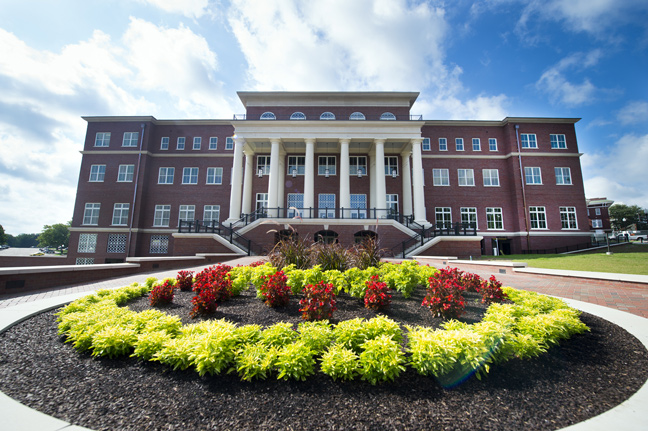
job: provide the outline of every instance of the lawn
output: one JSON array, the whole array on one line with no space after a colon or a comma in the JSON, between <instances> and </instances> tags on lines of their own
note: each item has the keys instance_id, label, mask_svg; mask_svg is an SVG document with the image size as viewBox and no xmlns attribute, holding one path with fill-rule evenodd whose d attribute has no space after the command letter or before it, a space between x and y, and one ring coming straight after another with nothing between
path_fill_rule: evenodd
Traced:
<instances>
[{"instance_id":1,"label":"lawn","mask_svg":"<svg viewBox=\"0 0 648 431\"><path fill-rule=\"evenodd\" d=\"M517 255L501 256L497 257L484 255L483 260L502 260L526 262L529 267L552 269L586 271L648 275L648 245L634 244L611 247L612 255L606 255L606 249L567 255L563 254Z\"/></svg>"}]
</instances>

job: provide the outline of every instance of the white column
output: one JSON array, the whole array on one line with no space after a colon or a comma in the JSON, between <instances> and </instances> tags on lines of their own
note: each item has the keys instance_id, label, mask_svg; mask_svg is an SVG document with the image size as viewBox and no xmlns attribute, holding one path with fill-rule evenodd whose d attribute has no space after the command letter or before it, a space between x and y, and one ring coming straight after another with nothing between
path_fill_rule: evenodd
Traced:
<instances>
[{"instance_id":1,"label":"white column","mask_svg":"<svg viewBox=\"0 0 648 431\"><path fill-rule=\"evenodd\" d=\"M239 219L241 214L241 198L242 176L242 170L243 148L245 140L241 138L235 138L234 155L232 169L232 181L230 199L230 204L229 217L226 222L232 223Z\"/></svg>"},{"instance_id":2,"label":"white column","mask_svg":"<svg viewBox=\"0 0 648 431\"><path fill-rule=\"evenodd\" d=\"M408 216L413 214L412 199L412 190L411 175L410 158L411 152L409 149L401 154L402 162L402 178L403 186L402 211L404 215Z\"/></svg>"},{"instance_id":3,"label":"white column","mask_svg":"<svg viewBox=\"0 0 648 431\"><path fill-rule=\"evenodd\" d=\"M243 185L242 208L242 213L247 214L252 213L252 187L253 177L255 173L254 170L254 152L248 149L249 150L244 150L245 160L244 178Z\"/></svg>"},{"instance_id":4,"label":"white column","mask_svg":"<svg viewBox=\"0 0 648 431\"><path fill-rule=\"evenodd\" d=\"M285 159L286 153L280 148L279 161L279 168L277 185L278 195L277 202L277 206L281 208L285 208L285 202L284 198L285 192L286 170ZM285 209L277 216L281 217L285 217Z\"/></svg>"},{"instance_id":5,"label":"white column","mask_svg":"<svg viewBox=\"0 0 648 431\"><path fill-rule=\"evenodd\" d=\"M375 158L376 166L374 179L376 183L376 207L380 210L378 213L378 218L386 218L387 213L385 211L387 206L386 199L386 183L385 176L384 153L384 139L375 139Z\"/></svg>"},{"instance_id":6,"label":"white column","mask_svg":"<svg viewBox=\"0 0 648 431\"><path fill-rule=\"evenodd\" d=\"M369 208L376 208L377 204L376 201L375 170L376 172L375 150L372 149L369 155L369 163L368 170L367 174L370 175L370 185ZM370 210L368 216L369 218L373 218L377 215Z\"/></svg>"},{"instance_id":7,"label":"white column","mask_svg":"<svg viewBox=\"0 0 648 431\"><path fill-rule=\"evenodd\" d=\"M279 192L278 188L279 174L280 141L279 139L271 139L271 153L270 170L268 188L268 215L271 217L277 217L278 198Z\"/></svg>"},{"instance_id":8,"label":"white column","mask_svg":"<svg viewBox=\"0 0 648 431\"><path fill-rule=\"evenodd\" d=\"M423 183L423 173L421 147L422 138L412 139L412 151L413 179L412 183L413 187L413 197L414 217L416 222L423 225L429 224L426 219L425 201Z\"/></svg>"},{"instance_id":9,"label":"white column","mask_svg":"<svg viewBox=\"0 0 648 431\"><path fill-rule=\"evenodd\" d=\"M315 139L305 139L306 150L305 161L304 190L304 216L308 218L308 208L315 208L315 193L314 189L315 167L314 153L315 145ZM312 213L310 217L316 217L317 213Z\"/></svg>"},{"instance_id":10,"label":"white column","mask_svg":"<svg viewBox=\"0 0 648 431\"><path fill-rule=\"evenodd\" d=\"M351 205L350 198L350 181L349 150L349 139L341 139L340 142L341 147L340 158L340 181L339 185L340 189L339 194L340 198L339 206L345 210L341 216L345 218L349 216L350 212L349 209Z\"/></svg>"}]
</instances>

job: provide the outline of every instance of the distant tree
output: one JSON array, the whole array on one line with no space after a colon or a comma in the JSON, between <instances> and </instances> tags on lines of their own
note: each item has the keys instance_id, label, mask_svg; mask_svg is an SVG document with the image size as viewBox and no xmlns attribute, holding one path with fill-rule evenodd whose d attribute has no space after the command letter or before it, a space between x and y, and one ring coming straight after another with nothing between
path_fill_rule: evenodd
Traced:
<instances>
[{"instance_id":1,"label":"distant tree","mask_svg":"<svg viewBox=\"0 0 648 431\"><path fill-rule=\"evenodd\" d=\"M14 237L12 235L8 235L8 244L12 247L16 247L25 248L34 247L38 245L38 234L20 234Z\"/></svg>"},{"instance_id":2,"label":"distant tree","mask_svg":"<svg viewBox=\"0 0 648 431\"><path fill-rule=\"evenodd\" d=\"M640 206L634 205L630 206L622 204L613 204L609 209L610 218L613 229L618 230L624 230L631 225L637 225L638 229L642 225L641 221L645 220L646 210L639 207Z\"/></svg>"},{"instance_id":3,"label":"distant tree","mask_svg":"<svg viewBox=\"0 0 648 431\"><path fill-rule=\"evenodd\" d=\"M45 225L42 232L38 237L38 245L41 247L49 246L50 247L58 247L62 245L66 247L68 246L70 231L69 233L70 222L66 224L61 223L52 225Z\"/></svg>"},{"instance_id":4,"label":"distant tree","mask_svg":"<svg viewBox=\"0 0 648 431\"><path fill-rule=\"evenodd\" d=\"M7 240L7 236L5 233L4 229L2 225L0 225L0 245L5 244L5 243Z\"/></svg>"}]
</instances>

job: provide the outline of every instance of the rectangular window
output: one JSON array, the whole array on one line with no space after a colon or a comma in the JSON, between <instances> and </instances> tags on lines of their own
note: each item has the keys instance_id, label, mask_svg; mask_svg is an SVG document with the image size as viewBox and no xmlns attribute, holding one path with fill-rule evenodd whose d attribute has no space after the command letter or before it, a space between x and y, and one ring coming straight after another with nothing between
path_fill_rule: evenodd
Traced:
<instances>
[{"instance_id":1,"label":"rectangular window","mask_svg":"<svg viewBox=\"0 0 648 431\"><path fill-rule=\"evenodd\" d=\"M128 203L115 203L114 206L113 212L112 225L119 226L124 226L128 225L128 220L130 204Z\"/></svg>"},{"instance_id":2,"label":"rectangular window","mask_svg":"<svg viewBox=\"0 0 648 431\"><path fill-rule=\"evenodd\" d=\"M562 168L557 167L555 168L556 184L559 185L572 185L572 181L571 177L570 168Z\"/></svg>"},{"instance_id":3,"label":"rectangular window","mask_svg":"<svg viewBox=\"0 0 648 431\"><path fill-rule=\"evenodd\" d=\"M227 137L226 139L225 150L233 150L234 146L234 139L231 137Z\"/></svg>"},{"instance_id":4,"label":"rectangular window","mask_svg":"<svg viewBox=\"0 0 648 431\"><path fill-rule=\"evenodd\" d=\"M193 145L192 149L195 150L200 150L201 148L201 137L194 137L193 140Z\"/></svg>"},{"instance_id":5,"label":"rectangular window","mask_svg":"<svg viewBox=\"0 0 648 431\"><path fill-rule=\"evenodd\" d=\"M185 137L178 137L177 139L177 143L176 150L184 150L185 148L185 141L186 141Z\"/></svg>"},{"instance_id":6,"label":"rectangular window","mask_svg":"<svg viewBox=\"0 0 648 431\"><path fill-rule=\"evenodd\" d=\"M477 228L477 207L460 207L461 219L461 223L468 224L472 227Z\"/></svg>"},{"instance_id":7,"label":"rectangular window","mask_svg":"<svg viewBox=\"0 0 648 431\"><path fill-rule=\"evenodd\" d=\"M150 241L150 254L164 254L168 253L169 243L169 235L152 235Z\"/></svg>"},{"instance_id":8,"label":"rectangular window","mask_svg":"<svg viewBox=\"0 0 648 431\"><path fill-rule=\"evenodd\" d=\"M472 138L472 150L475 151L481 151L481 147L480 140L479 138Z\"/></svg>"},{"instance_id":9,"label":"rectangular window","mask_svg":"<svg viewBox=\"0 0 648 431\"><path fill-rule=\"evenodd\" d=\"M175 168L173 167L160 167L159 170L158 184L173 184L174 180L174 174Z\"/></svg>"},{"instance_id":10,"label":"rectangular window","mask_svg":"<svg viewBox=\"0 0 648 431\"><path fill-rule=\"evenodd\" d=\"M203 217L203 221L205 222L218 221L220 220L220 205L205 205L204 208Z\"/></svg>"},{"instance_id":11,"label":"rectangular window","mask_svg":"<svg viewBox=\"0 0 648 431\"><path fill-rule=\"evenodd\" d=\"M455 141L456 147L456 151L464 151L464 142L463 138L456 138Z\"/></svg>"},{"instance_id":12,"label":"rectangular window","mask_svg":"<svg viewBox=\"0 0 648 431\"><path fill-rule=\"evenodd\" d=\"M179 208L179 220L178 224L183 221L194 221L195 219L195 205L180 205Z\"/></svg>"},{"instance_id":13,"label":"rectangular window","mask_svg":"<svg viewBox=\"0 0 648 431\"><path fill-rule=\"evenodd\" d=\"M288 156L288 175L292 175L295 169L297 175L305 175L305 156Z\"/></svg>"},{"instance_id":14,"label":"rectangular window","mask_svg":"<svg viewBox=\"0 0 648 431\"><path fill-rule=\"evenodd\" d=\"M483 185L487 187L495 187L500 186L499 179L499 174L498 169L482 169L483 177Z\"/></svg>"},{"instance_id":15,"label":"rectangular window","mask_svg":"<svg viewBox=\"0 0 648 431\"><path fill-rule=\"evenodd\" d=\"M384 157L384 161L385 175L391 176L398 175L398 157L394 156L386 156L388 157Z\"/></svg>"},{"instance_id":16,"label":"rectangular window","mask_svg":"<svg viewBox=\"0 0 648 431\"><path fill-rule=\"evenodd\" d=\"M433 169L433 186L449 186L449 170L447 169Z\"/></svg>"},{"instance_id":17,"label":"rectangular window","mask_svg":"<svg viewBox=\"0 0 648 431\"><path fill-rule=\"evenodd\" d=\"M287 215L289 218L298 217L303 217L304 195L301 193L288 193L288 211Z\"/></svg>"},{"instance_id":18,"label":"rectangular window","mask_svg":"<svg viewBox=\"0 0 648 431\"><path fill-rule=\"evenodd\" d=\"M601 209L599 208L595 208L595 215L601 215Z\"/></svg>"},{"instance_id":19,"label":"rectangular window","mask_svg":"<svg viewBox=\"0 0 648 431\"><path fill-rule=\"evenodd\" d=\"M209 167L211 168L207 168L207 173L206 184L214 184L218 185L222 184L223 168L221 167Z\"/></svg>"},{"instance_id":20,"label":"rectangular window","mask_svg":"<svg viewBox=\"0 0 648 431\"><path fill-rule=\"evenodd\" d=\"M100 203L86 203L84 212L83 225L98 225L99 214L100 210Z\"/></svg>"},{"instance_id":21,"label":"rectangular window","mask_svg":"<svg viewBox=\"0 0 648 431\"><path fill-rule=\"evenodd\" d=\"M486 208L487 228L489 230L503 230L503 217L502 208Z\"/></svg>"},{"instance_id":22,"label":"rectangular window","mask_svg":"<svg viewBox=\"0 0 648 431\"><path fill-rule=\"evenodd\" d=\"M134 165L119 165L118 176L117 182L131 182L133 181L134 173Z\"/></svg>"},{"instance_id":23,"label":"rectangular window","mask_svg":"<svg viewBox=\"0 0 648 431\"><path fill-rule=\"evenodd\" d=\"M545 207L537 207L533 206L529 208L531 229L547 229L547 223L546 216Z\"/></svg>"},{"instance_id":24,"label":"rectangular window","mask_svg":"<svg viewBox=\"0 0 648 431\"><path fill-rule=\"evenodd\" d=\"M127 234L109 234L108 236L107 253L126 253L126 248Z\"/></svg>"},{"instance_id":25,"label":"rectangular window","mask_svg":"<svg viewBox=\"0 0 648 431\"><path fill-rule=\"evenodd\" d=\"M168 227L170 218L170 211L171 205L156 205L155 207L154 222L153 227Z\"/></svg>"},{"instance_id":26,"label":"rectangular window","mask_svg":"<svg viewBox=\"0 0 648 431\"><path fill-rule=\"evenodd\" d=\"M268 193L257 193L256 196L256 208L257 210L266 209L268 206Z\"/></svg>"},{"instance_id":27,"label":"rectangular window","mask_svg":"<svg viewBox=\"0 0 648 431\"><path fill-rule=\"evenodd\" d=\"M209 144L209 150L217 150L218 141L218 137L210 137Z\"/></svg>"},{"instance_id":28,"label":"rectangular window","mask_svg":"<svg viewBox=\"0 0 648 431\"><path fill-rule=\"evenodd\" d=\"M595 228L602 228L603 226L603 224L601 219L592 219L592 227Z\"/></svg>"},{"instance_id":29,"label":"rectangular window","mask_svg":"<svg viewBox=\"0 0 648 431\"><path fill-rule=\"evenodd\" d=\"M78 249L77 251L80 253L96 253L97 234L80 234L79 238Z\"/></svg>"},{"instance_id":30,"label":"rectangular window","mask_svg":"<svg viewBox=\"0 0 648 431\"><path fill-rule=\"evenodd\" d=\"M75 265L93 265L94 263L94 258L80 258L78 257L77 256Z\"/></svg>"},{"instance_id":31,"label":"rectangular window","mask_svg":"<svg viewBox=\"0 0 648 431\"><path fill-rule=\"evenodd\" d=\"M551 146L552 149L567 149L566 144L565 135L563 134L550 134L550 138Z\"/></svg>"},{"instance_id":32,"label":"rectangular window","mask_svg":"<svg viewBox=\"0 0 648 431\"><path fill-rule=\"evenodd\" d=\"M541 174L541 170L540 167L525 167L525 172L526 184L542 184Z\"/></svg>"},{"instance_id":33,"label":"rectangular window","mask_svg":"<svg viewBox=\"0 0 648 431\"><path fill-rule=\"evenodd\" d=\"M537 145L536 135L534 134L521 134L520 136L522 149L523 148L538 148Z\"/></svg>"},{"instance_id":34,"label":"rectangular window","mask_svg":"<svg viewBox=\"0 0 648 431\"><path fill-rule=\"evenodd\" d=\"M430 138L423 138L422 145L422 150L425 151L430 151L431 149L431 147Z\"/></svg>"},{"instance_id":35,"label":"rectangular window","mask_svg":"<svg viewBox=\"0 0 648 431\"><path fill-rule=\"evenodd\" d=\"M318 156L318 175L326 175L328 170L328 175L336 175L336 157L332 156Z\"/></svg>"},{"instance_id":36,"label":"rectangular window","mask_svg":"<svg viewBox=\"0 0 648 431\"><path fill-rule=\"evenodd\" d=\"M452 221L451 214L451 207L435 207L435 220L437 224L442 224L443 226L447 226L451 225Z\"/></svg>"},{"instance_id":37,"label":"rectangular window","mask_svg":"<svg viewBox=\"0 0 648 431\"><path fill-rule=\"evenodd\" d=\"M198 182L198 176L199 168L195 167L189 167L187 168L183 168L183 177L182 184L197 184Z\"/></svg>"},{"instance_id":38,"label":"rectangular window","mask_svg":"<svg viewBox=\"0 0 648 431\"><path fill-rule=\"evenodd\" d=\"M489 138L489 151L497 151L497 139L495 138Z\"/></svg>"},{"instance_id":39,"label":"rectangular window","mask_svg":"<svg viewBox=\"0 0 648 431\"><path fill-rule=\"evenodd\" d=\"M350 175L358 175L359 172L362 176L367 174L367 161L366 156L353 156L349 158L350 163Z\"/></svg>"},{"instance_id":40,"label":"rectangular window","mask_svg":"<svg viewBox=\"0 0 648 431\"><path fill-rule=\"evenodd\" d=\"M168 150L169 148L169 141L170 143L169 137L162 137L161 140L160 146L160 150Z\"/></svg>"},{"instance_id":41,"label":"rectangular window","mask_svg":"<svg viewBox=\"0 0 648 431\"><path fill-rule=\"evenodd\" d=\"M448 149L447 142L447 138L439 138L439 151L447 151Z\"/></svg>"},{"instance_id":42,"label":"rectangular window","mask_svg":"<svg viewBox=\"0 0 648 431\"><path fill-rule=\"evenodd\" d=\"M398 194L388 194L386 196L386 200L387 208L391 214L399 214Z\"/></svg>"},{"instance_id":43,"label":"rectangular window","mask_svg":"<svg viewBox=\"0 0 648 431\"><path fill-rule=\"evenodd\" d=\"M123 137L123 141L122 146L125 147L137 147L138 138L139 136L139 132L125 132Z\"/></svg>"},{"instance_id":44,"label":"rectangular window","mask_svg":"<svg viewBox=\"0 0 648 431\"><path fill-rule=\"evenodd\" d=\"M89 182L102 182L104 181L106 165L91 165L89 180Z\"/></svg>"},{"instance_id":45,"label":"rectangular window","mask_svg":"<svg viewBox=\"0 0 648 431\"><path fill-rule=\"evenodd\" d=\"M576 207L559 207L561 219L562 229L578 229L577 225L576 214Z\"/></svg>"},{"instance_id":46,"label":"rectangular window","mask_svg":"<svg viewBox=\"0 0 648 431\"><path fill-rule=\"evenodd\" d=\"M350 213L352 219L367 219L366 210L367 207L366 202L366 194L351 194L350 197L351 212Z\"/></svg>"},{"instance_id":47,"label":"rectangular window","mask_svg":"<svg viewBox=\"0 0 648 431\"><path fill-rule=\"evenodd\" d=\"M474 170L472 169L458 169L458 185L461 186L473 186L475 185L474 178Z\"/></svg>"},{"instance_id":48,"label":"rectangular window","mask_svg":"<svg viewBox=\"0 0 648 431\"><path fill-rule=\"evenodd\" d=\"M108 147L109 145L111 132L99 132L97 133L96 134L94 147Z\"/></svg>"},{"instance_id":49,"label":"rectangular window","mask_svg":"<svg viewBox=\"0 0 648 431\"><path fill-rule=\"evenodd\" d=\"M257 156L257 167L256 174L260 171L262 171L264 175L268 175L270 173L270 169L271 157L269 156Z\"/></svg>"},{"instance_id":50,"label":"rectangular window","mask_svg":"<svg viewBox=\"0 0 648 431\"><path fill-rule=\"evenodd\" d=\"M318 201L318 218L335 218L335 194L319 194Z\"/></svg>"}]
</instances>

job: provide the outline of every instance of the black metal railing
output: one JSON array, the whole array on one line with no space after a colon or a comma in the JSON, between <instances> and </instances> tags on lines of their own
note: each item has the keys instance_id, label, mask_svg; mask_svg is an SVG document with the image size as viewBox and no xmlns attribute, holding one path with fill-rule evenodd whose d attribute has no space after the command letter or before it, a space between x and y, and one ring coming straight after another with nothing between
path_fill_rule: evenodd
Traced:
<instances>
[{"instance_id":1,"label":"black metal railing","mask_svg":"<svg viewBox=\"0 0 648 431\"><path fill-rule=\"evenodd\" d=\"M214 233L219 234L222 228L223 227L219 221L213 220L206 221L202 220L180 220L178 227L178 233Z\"/></svg>"},{"instance_id":2,"label":"black metal railing","mask_svg":"<svg viewBox=\"0 0 648 431\"><path fill-rule=\"evenodd\" d=\"M199 220L187 221L183 220L179 222L178 233L208 233L217 234L226 239L231 243L246 251L248 255L255 254L259 255L264 253L265 251L261 246L240 234L233 229L217 221L207 221Z\"/></svg>"},{"instance_id":3,"label":"black metal railing","mask_svg":"<svg viewBox=\"0 0 648 431\"><path fill-rule=\"evenodd\" d=\"M426 228L422 228L417 234L399 244L391 249L393 256L401 255L404 259L408 252L418 247L423 245L431 239L440 236L476 236L477 234L476 223L465 223L458 222L454 223L435 223Z\"/></svg>"}]
</instances>

